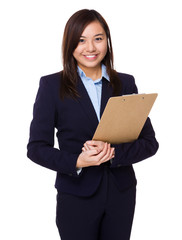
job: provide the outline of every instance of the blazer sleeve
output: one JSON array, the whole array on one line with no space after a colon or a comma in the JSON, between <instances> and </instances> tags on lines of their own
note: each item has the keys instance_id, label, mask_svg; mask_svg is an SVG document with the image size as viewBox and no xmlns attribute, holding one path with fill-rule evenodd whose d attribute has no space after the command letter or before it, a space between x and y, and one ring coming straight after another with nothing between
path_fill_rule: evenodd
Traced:
<instances>
[{"instance_id":1,"label":"blazer sleeve","mask_svg":"<svg viewBox=\"0 0 182 240\"><path fill-rule=\"evenodd\" d=\"M49 83L46 78L42 77L40 80L40 84L34 105L33 114L33 119L30 126L30 135L29 142L27 146L27 156L34 162L42 166L55 171L72 176L77 176L76 165L77 159L79 154L75 154L54 148L54 131L56 123L56 108L55 97L52 90L51 93L51 88Z\"/></svg>"},{"instance_id":2,"label":"blazer sleeve","mask_svg":"<svg viewBox=\"0 0 182 240\"><path fill-rule=\"evenodd\" d=\"M157 152L159 145L155 137L155 133L151 123L150 117L149 119L148 117L141 132L138 139L137 140L130 143L126 143L114 145L113 146L115 149L115 157L112 161L111 168L113 168L123 166L128 166L141 161L148 158L152 156ZM138 93L134 78L133 79L132 84L130 84L130 90L126 90L131 94L132 93Z\"/></svg>"}]
</instances>

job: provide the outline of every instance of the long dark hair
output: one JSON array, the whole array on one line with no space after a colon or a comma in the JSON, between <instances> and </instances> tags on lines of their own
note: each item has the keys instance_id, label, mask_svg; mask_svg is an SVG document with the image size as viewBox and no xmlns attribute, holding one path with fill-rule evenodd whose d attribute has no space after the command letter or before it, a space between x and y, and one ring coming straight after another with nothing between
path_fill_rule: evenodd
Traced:
<instances>
[{"instance_id":1,"label":"long dark hair","mask_svg":"<svg viewBox=\"0 0 182 240\"><path fill-rule=\"evenodd\" d=\"M102 62L106 66L107 72L110 78L110 83L113 88L113 95L117 95L119 93L121 86L120 80L118 78L118 73L114 70L113 65L113 52L111 39L110 32L109 28L105 20L97 11L93 10L83 9L73 14L68 21L65 27L63 38L62 47L63 69L62 74L60 94L62 99L66 96L74 97L79 97L76 87L78 79L77 67L77 63L74 57L73 58L73 53L79 43L80 37L84 30L91 22L98 21L101 25L105 31L107 37L108 43L108 49L105 57Z\"/></svg>"}]
</instances>

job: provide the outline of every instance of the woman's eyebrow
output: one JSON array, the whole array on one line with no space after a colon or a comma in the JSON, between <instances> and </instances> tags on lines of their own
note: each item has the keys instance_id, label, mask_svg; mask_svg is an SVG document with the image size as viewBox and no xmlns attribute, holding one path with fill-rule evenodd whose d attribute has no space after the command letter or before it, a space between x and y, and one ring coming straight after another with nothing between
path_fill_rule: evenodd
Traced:
<instances>
[{"instance_id":1,"label":"woman's eyebrow","mask_svg":"<svg viewBox=\"0 0 182 240\"><path fill-rule=\"evenodd\" d=\"M100 36L104 36L104 34L103 33L99 33L99 34L94 35L94 37ZM80 38L88 38L85 36L80 36Z\"/></svg>"},{"instance_id":2,"label":"woman's eyebrow","mask_svg":"<svg viewBox=\"0 0 182 240\"><path fill-rule=\"evenodd\" d=\"M95 37L98 36L103 36L105 34L101 33L98 33L100 34L96 34Z\"/></svg>"}]
</instances>

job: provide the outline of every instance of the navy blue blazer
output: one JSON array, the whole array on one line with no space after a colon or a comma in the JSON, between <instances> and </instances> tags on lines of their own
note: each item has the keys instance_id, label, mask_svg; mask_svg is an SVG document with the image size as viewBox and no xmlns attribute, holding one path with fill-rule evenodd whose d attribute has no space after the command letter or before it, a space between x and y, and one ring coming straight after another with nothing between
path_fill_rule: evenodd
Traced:
<instances>
[{"instance_id":1,"label":"navy blue blazer","mask_svg":"<svg viewBox=\"0 0 182 240\"><path fill-rule=\"evenodd\" d=\"M82 172L78 176L76 168L77 159L82 150L83 145L87 140L91 140L98 124L98 119L90 99L84 86L80 78L77 87L80 97L75 100L68 97L63 100L60 99L60 94L61 72L49 75L40 78L40 84L34 106L33 117L30 128L30 135L29 142L27 146L28 151L27 156L34 162L40 165L53 170L57 172L55 187L61 192L65 192L79 196L88 196L93 194L99 186L104 170L104 164L97 166L83 168ZM120 190L126 189L136 183L135 175L132 164L136 163L150 157L155 154L158 148L158 143L149 117L144 126L138 139L134 142L115 145L115 157L109 167L112 174L113 178ZM121 73L118 73L122 86L121 95L138 93L133 76ZM108 81L103 78L101 106L101 116L108 100L112 95L112 89ZM57 137L59 145L59 149L54 148L54 134L56 128L57 130Z\"/></svg>"}]
</instances>

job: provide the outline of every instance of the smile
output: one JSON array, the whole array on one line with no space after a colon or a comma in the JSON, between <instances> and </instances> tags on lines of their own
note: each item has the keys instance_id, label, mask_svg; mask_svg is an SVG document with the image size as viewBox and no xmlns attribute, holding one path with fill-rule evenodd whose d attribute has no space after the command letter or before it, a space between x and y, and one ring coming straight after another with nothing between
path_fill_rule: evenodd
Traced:
<instances>
[{"instance_id":1,"label":"smile","mask_svg":"<svg viewBox=\"0 0 182 240\"><path fill-rule=\"evenodd\" d=\"M84 55L84 56L86 59L93 60L97 58L97 57L96 53L95 55Z\"/></svg>"}]
</instances>

